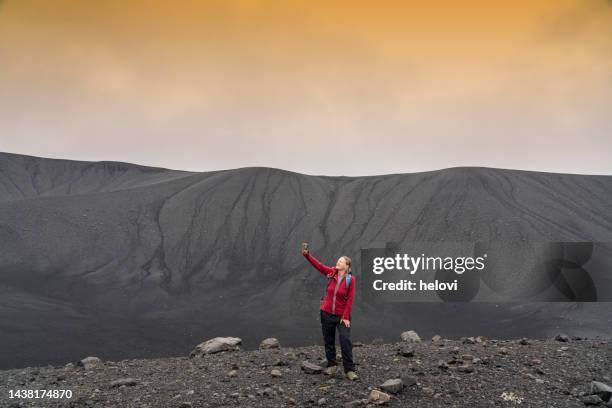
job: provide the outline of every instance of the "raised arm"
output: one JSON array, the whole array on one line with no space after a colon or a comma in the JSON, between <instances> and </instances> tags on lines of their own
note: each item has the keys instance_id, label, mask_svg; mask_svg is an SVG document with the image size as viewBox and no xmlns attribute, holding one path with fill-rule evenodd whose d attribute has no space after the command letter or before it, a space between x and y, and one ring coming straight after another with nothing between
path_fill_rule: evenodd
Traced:
<instances>
[{"instance_id":1,"label":"raised arm","mask_svg":"<svg viewBox=\"0 0 612 408\"><path fill-rule=\"evenodd\" d=\"M304 254L304 255L313 266L317 269L324 275L327 277L332 277L335 272L336 267L330 267L323 264L310 254L310 250Z\"/></svg>"}]
</instances>

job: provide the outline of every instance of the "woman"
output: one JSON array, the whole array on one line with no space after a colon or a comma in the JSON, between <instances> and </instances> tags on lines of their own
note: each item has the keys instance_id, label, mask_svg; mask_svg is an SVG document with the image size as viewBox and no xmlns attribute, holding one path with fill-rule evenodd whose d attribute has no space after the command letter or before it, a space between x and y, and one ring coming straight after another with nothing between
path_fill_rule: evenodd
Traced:
<instances>
[{"instance_id":1,"label":"woman","mask_svg":"<svg viewBox=\"0 0 612 408\"><path fill-rule=\"evenodd\" d=\"M346 377L351 380L358 379L352 357L352 344L350 338L350 316L355 290L355 280L351 272L351 259L347 256L342 256L338 259L335 267L331 267L321 264L307 249L302 249L302 254L308 259L311 264L329 279L325 295L321 302L320 315L325 346L325 351L327 362L326 374L335 375L337 367L335 341L335 331L338 326L343 366ZM348 288L347 285L347 272L348 274Z\"/></svg>"}]
</instances>

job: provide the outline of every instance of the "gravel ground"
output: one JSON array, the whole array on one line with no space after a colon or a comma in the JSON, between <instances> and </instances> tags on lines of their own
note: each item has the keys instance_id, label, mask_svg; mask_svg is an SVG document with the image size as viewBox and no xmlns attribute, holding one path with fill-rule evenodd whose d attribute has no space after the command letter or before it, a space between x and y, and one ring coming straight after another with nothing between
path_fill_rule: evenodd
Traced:
<instances>
[{"instance_id":1,"label":"gravel ground","mask_svg":"<svg viewBox=\"0 0 612 408\"><path fill-rule=\"evenodd\" d=\"M436 341L354 344L353 353L359 380L351 381L345 378L340 364L337 374L333 377L322 374L311 374L302 369L302 361L323 365L323 345L291 348L227 351L195 357L180 357L136 360L104 361L84 367L75 362L62 366L32 367L0 371L0 407L233 407L344 406L376 406L368 397L387 380L401 378L400 389L384 393L391 398L382 406L455 407L584 407L588 404L612 405L589 393L592 380L612 385L612 343L610 339L587 339L571 338L566 341L525 339L497 340L470 337L453 340L443 339ZM63 389L72 391L71 398L10 399L10 393L25 389Z\"/></svg>"}]
</instances>

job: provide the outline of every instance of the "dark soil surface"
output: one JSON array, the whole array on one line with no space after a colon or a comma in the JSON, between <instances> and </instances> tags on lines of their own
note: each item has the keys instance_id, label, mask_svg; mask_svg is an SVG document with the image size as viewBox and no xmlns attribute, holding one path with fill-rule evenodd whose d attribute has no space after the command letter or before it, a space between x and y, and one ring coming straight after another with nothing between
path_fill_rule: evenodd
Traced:
<instances>
[{"instance_id":1,"label":"dark soil surface","mask_svg":"<svg viewBox=\"0 0 612 408\"><path fill-rule=\"evenodd\" d=\"M235 407L342 406L374 406L373 402L366 402L370 393L388 379L403 378L403 388L382 406L448 407L583 407L590 403L606 406L606 402L593 395L589 396L591 381L599 381L610 385L612 373L612 342L608 339L570 339L566 342L554 340L500 340L464 338L458 340L425 341L416 343L399 342L388 344L354 344L353 353L359 380L350 381L344 377L340 362L338 373L333 377L322 374L308 374L300 367L304 360L323 366L324 346L315 346L245 351L228 351L191 358L183 357L135 360L109 361L87 368L71 363L64 366L50 366L0 371L0 407ZM73 397L64 399L42 398L36 399L10 398L11 391L57 389L71 390ZM126 385L111 385L112 380L131 378ZM274 369L281 371L278 377L271 374Z\"/></svg>"}]
</instances>

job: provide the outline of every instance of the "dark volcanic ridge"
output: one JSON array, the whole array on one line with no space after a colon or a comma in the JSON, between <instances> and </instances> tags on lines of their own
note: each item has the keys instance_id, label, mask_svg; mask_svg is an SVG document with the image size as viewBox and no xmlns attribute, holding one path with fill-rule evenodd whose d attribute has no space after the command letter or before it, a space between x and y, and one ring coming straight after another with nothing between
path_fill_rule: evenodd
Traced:
<instances>
[{"instance_id":1,"label":"dark volcanic ridge","mask_svg":"<svg viewBox=\"0 0 612 408\"><path fill-rule=\"evenodd\" d=\"M612 339L581 339L560 334L554 339L535 340L531 339L495 340L479 336L453 340L437 337L429 341L400 341L393 343L374 341L370 344L354 343L353 354L359 379L351 381L344 377L341 364L335 376L324 375L317 366L324 365L323 346L287 348L267 339L268 348L248 351L240 350L240 344L225 351L195 356L138 360L107 361L88 358L79 363L0 371L0 401L7 407L184 407L353 407L363 406L476 407L560 407L611 406ZM72 390L71 399L8 399L9 391L22 389L55 389Z\"/></svg>"},{"instance_id":2,"label":"dark volcanic ridge","mask_svg":"<svg viewBox=\"0 0 612 408\"><path fill-rule=\"evenodd\" d=\"M321 275L306 262L299 250L301 242L309 241L313 255L328 265L344 254L353 257L356 292L353 309L354 333L365 342L377 337L393 342L397 327L413 327L421 333L456 338L476 332L492 338L547 338L559 331L590 337L611 335L612 302L500 304L470 303L403 303L372 306L361 297L360 250L393 242L402 247L416 241L479 241L502 242L555 241L612 241L612 176L562 174L477 167L459 167L427 172L360 177L311 176L272 168L252 167L197 173L112 162L86 162L0 153L0 369L68 361L103 350L102 358L115 359L180 355L199 339L230 332L242 338L245 348L255 348L262 337L273 335L292 347L319 341L318 307L325 283Z\"/></svg>"}]
</instances>

